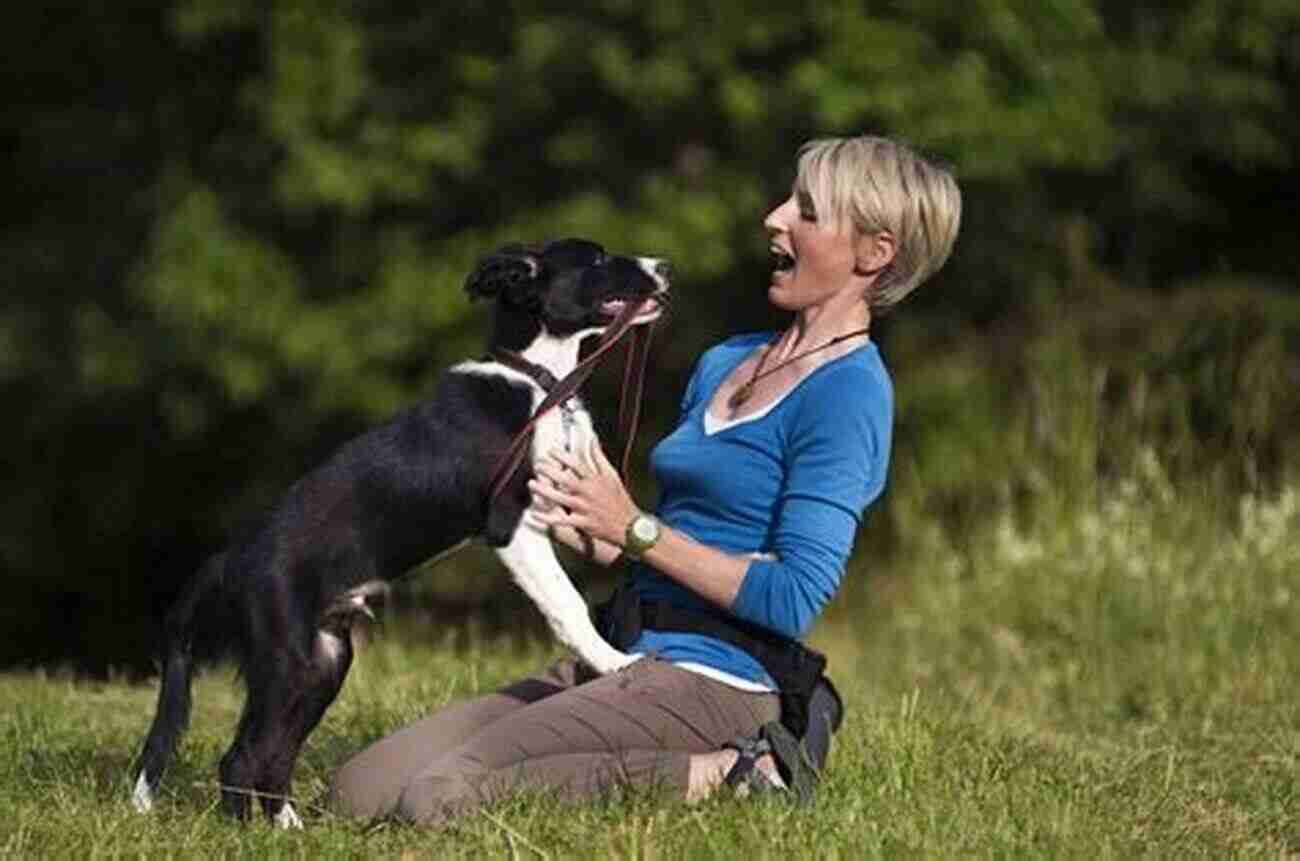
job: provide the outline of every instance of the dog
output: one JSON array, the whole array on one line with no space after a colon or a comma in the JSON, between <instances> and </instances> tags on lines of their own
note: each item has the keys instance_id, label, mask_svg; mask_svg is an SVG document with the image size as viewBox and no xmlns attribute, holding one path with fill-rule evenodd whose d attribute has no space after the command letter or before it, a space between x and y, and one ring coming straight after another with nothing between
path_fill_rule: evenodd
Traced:
<instances>
[{"instance_id":1,"label":"dog","mask_svg":"<svg viewBox=\"0 0 1300 861\"><path fill-rule=\"evenodd\" d=\"M578 364L580 343L605 331L629 303L640 303L631 324L644 325L659 317L669 298L669 266L663 259L612 255L591 240L565 239L534 247L510 244L483 258L464 284L472 299L492 299L496 306L487 359L459 363L442 374L431 397L342 446L330 459L293 485L273 509L194 574L165 615L160 687L156 713L133 771L132 803L147 812L188 721L198 630L214 631L237 661L248 692L234 741L219 763L222 807L237 818L248 818L253 797L282 828L303 824L288 797L298 752L344 684L353 656L350 628L359 616L372 616L368 602L418 564L446 555L477 538L491 545L518 585L541 610L556 638L600 674L615 671L633 660L601 639L590 620L587 607L565 573L546 534L524 520L533 458L557 446L586 446L595 434L590 416L576 397L535 420L530 458L493 494L496 467L545 396L536 368L562 380ZM523 356L506 364L492 356Z\"/></svg>"}]
</instances>

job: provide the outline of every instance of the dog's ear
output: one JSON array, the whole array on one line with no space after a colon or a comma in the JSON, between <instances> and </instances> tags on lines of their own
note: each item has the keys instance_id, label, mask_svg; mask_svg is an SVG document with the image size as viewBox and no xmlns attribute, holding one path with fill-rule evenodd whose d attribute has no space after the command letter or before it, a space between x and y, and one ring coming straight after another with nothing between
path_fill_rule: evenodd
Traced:
<instances>
[{"instance_id":1,"label":"dog's ear","mask_svg":"<svg viewBox=\"0 0 1300 861\"><path fill-rule=\"evenodd\" d=\"M504 293L509 299L522 292L521 288L533 281L540 271L540 263L535 252L523 245L513 244L503 247L481 259L465 283L465 288L471 299L492 298Z\"/></svg>"}]
</instances>

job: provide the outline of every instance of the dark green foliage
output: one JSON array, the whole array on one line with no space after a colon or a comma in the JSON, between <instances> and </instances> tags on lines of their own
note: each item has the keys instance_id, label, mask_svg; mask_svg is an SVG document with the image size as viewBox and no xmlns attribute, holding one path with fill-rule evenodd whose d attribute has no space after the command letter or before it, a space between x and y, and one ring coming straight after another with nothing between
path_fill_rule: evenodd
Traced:
<instances>
[{"instance_id":1,"label":"dark green foliage","mask_svg":"<svg viewBox=\"0 0 1300 861\"><path fill-rule=\"evenodd\" d=\"M471 261L499 241L584 233L616 248L671 256L679 274L679 311L659 343L645 438L669 422L693 356L720 334L775 323L762 299L766 262L761 216L788 188L796 145L811 136L871 131L901 136L955 164L967 196L963 232L951 266L878 332L898 371L902 406L894 497L913 487L958 531L991 500L1014 499L1037 463L1105 472L1148 445L1180 472L1221 471L1232 489L1264 487L1295 461L1297 219L1291 191L1299 131L1300 11L1288 0L1138 5L1099 0L861 3L832 0L803 7L735 2L428 4L191 0L164 4L41 4L10 16L3 31L7 212L0 240L9 277L0 298L0 406L9 482L0 504L0 570L8 585L0 662L80 660L88 668L147 663L152 615L208 550L342 439L421 395L440 366L478 347L484 323L459 290ZM596 378L597 403L613 398L613 373Z\"/></svg>"}]
</instances>

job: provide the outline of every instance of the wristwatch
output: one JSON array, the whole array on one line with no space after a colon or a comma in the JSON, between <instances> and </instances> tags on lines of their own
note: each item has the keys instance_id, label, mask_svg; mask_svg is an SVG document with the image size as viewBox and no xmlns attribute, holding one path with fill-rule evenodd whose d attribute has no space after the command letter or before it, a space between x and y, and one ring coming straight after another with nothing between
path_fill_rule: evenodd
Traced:
<instances>
[{"instance_id":1,"label":"wristwatch","mask_svg":"<svg viewBox=\"0 0 1300 861\"><path fill-rule=\"evenodd\" d=\"M639 559L659 541L662 531L660 521L653 516L643 512L634 517L626 527L625 534L624 552L630 559Z\"/></svg>"}]
</instances>

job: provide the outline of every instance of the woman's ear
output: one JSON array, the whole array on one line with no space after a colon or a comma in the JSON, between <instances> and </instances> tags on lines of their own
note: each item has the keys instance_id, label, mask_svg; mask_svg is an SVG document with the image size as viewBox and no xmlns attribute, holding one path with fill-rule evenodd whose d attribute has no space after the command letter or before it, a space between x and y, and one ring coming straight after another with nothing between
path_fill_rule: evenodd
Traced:
<instances>
[{"instance_id":1,"label":"woman's ear","mask_svg":"<svg viewBox=\"0 0 1300 861\"><path fill-rule=\"evenodd\" d=\"M856 244L854 274L864 276L879 274L894 260L897 250L895 236L889 231L883 230L860 236Z\"/></svg>"}]
</instances>

